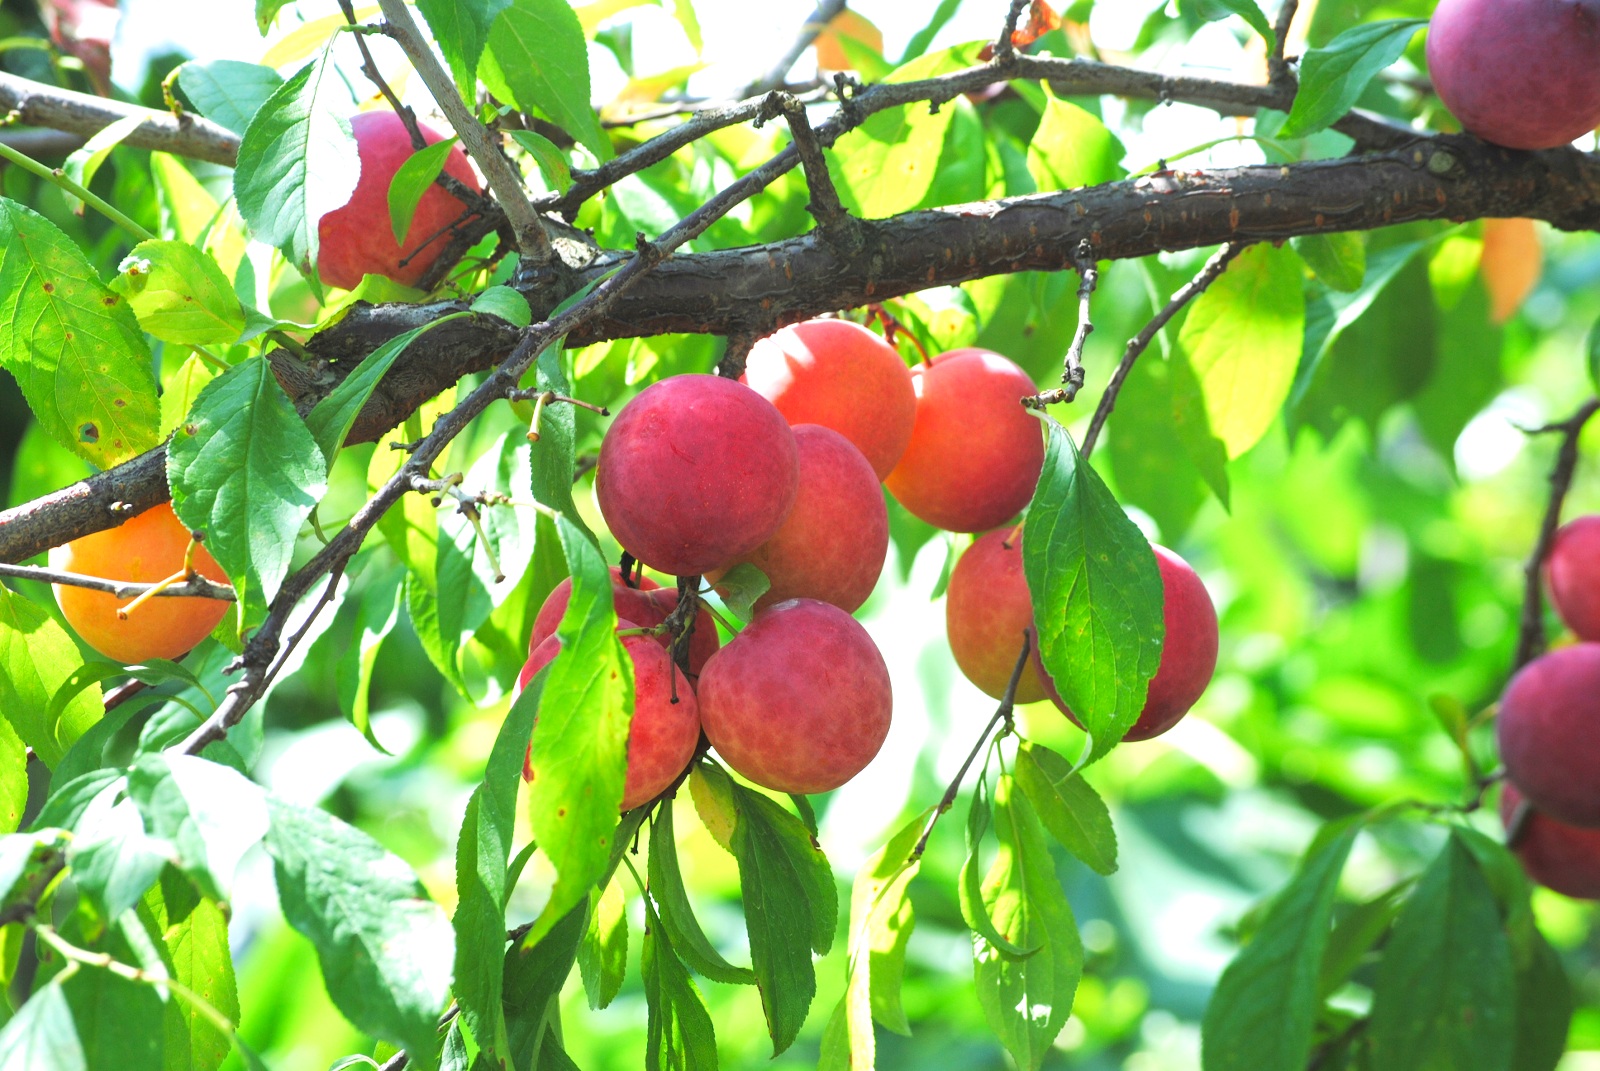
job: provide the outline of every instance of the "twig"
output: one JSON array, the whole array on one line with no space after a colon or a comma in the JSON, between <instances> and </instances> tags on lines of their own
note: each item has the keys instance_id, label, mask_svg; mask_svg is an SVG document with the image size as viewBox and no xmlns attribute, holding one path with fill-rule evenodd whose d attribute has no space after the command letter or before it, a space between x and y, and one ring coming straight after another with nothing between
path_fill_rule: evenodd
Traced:
<instances>
[{"instance_id":1,"label":"twig","mask_svg":"<svg viewBox=\"0 0 1600 1071\"><path fill-rule=\"evenodd\" d=\"M757 120L757 126L768 117L782 114L788 123L792 136L792 142L799 156L810 195L807 209L814 218L822 237L846 256L859 250L863 245L862 223L846 211L832 180L822 147L809 121L804 105L791 95L775 90L768 95L766 108Z\"/></svg>"},{"instance_id":2,"label":"twig","mask_svg":"<svg viewBox=\"0 0 1600 1071\"><path fill-rule=\"evenodd\" d=\"M1013 41L1022 12L1029 5L1029 0L1010 0L1010 4L1002 30L994 45L994 62L998 65L1008 65L1014 61L1017 55Z\"/></svg>"},{"instance_id":3,"label":"twig","mask_svg":"<svg viewBox=\"0 0 1600 1071\"><path fill-rule=\"evenodd\" d=\"M1082 356L1088 336L1094 329L1091 317L1091 299L1098 280L1098 274L1092 248L1087 239L1081 239L1075 254L1075 260L1080 276L1078 291L1079 310L1077 327L1064 359L1064 368L1061 379L1065 386L1026 398L1022 403L1029 408L1042 409L1048 405L1072 402L1084 383L1085 375L1082 365Z\"/></svg>"},{"instance_id":4,"label":"twig","mask_svg":"<svg viewBox=\"0 0 1600 1071\"><path fill-rule=\"evenodd\" d=\"M1600 397L1587 402L1567 420L1530 430L1530 434L1561 433L1562 441L1549 480L1551 489L1538 540L1525 566L1524 575L1524 592L1517 647L1512 669L1514 674L1543 652L1546 641L1543 614L1542 570L1558 529L1563 504L1572 482L1578 458L1578 440L1587 423L1600 409Z\"/></svg>"},{"instance_id":5,"label":"twig","mask_svg":"<svg viewBox=\"0 0 1600 1071\"><path fill-rule=\"evenodd\" d=\"M1022 647L1003 696L997 709L952 780L910 854L910 859L915 860L922 856L935 825L941 817L953 807L966 774L996 727L1004 722L1007 728L1001 734L1009 731L1014 707L1016 690L1023 672L1029 661L1031 646L1029 633L1024 632Z\"/></svg>"},{"instance_id":6,"label":"twig","mask_svg":"<svg viewBox=\"0 0 1600 1071\"><path fill-rule=\"evenodd\" d=\"M467 109L453 81L422 36L403 0L378 0L387 25L386 33L400 45L461 140L462 146L480 168L509 222L521 254L534 271L561 271L562 264L528 196L520 178L492 140L489 132Z\"/></svg>"},{"instance_id":7,"label":"twig","mask_svg":"<svg viewBox=\"0 0 1600 1071\"><path fill-rule=\"evenodd\" d=\"M1268 84L1279 87L1293 87L1294 80L1285 52L1287 37L1298 8L1299 0L1283 0L1274 23L1274 38L1268 59Z\"/></svg>"},{"instance_id":8,"label":"twig","mask_svg":"<svg viewBox=\"0 0 1600 1071\"><path fill-rule=\"evenodd\" d=\"M834 18L844 11L847 5L846 0L818 0L816 8L803 24L795 40L784 54L764 75L745 87L742 97L757 97L785 85L789 72L807 48L813 44L818 36Z\"/></svg>"},{"instance_id":9,"label":"twig","mask_svg":"<svg viewBox=\"0 0 1600 1071\"><path fill-rule=\"evenodd\" d=\"M232 602L238 598L230 585L218 583L198 573L191 574L183 583L166 585L151 583L119 581L47 568L0 563L0 575L109 593L119 600L132 599L136 597L201 597Z\"/></svg>"},{"instance_id":10,"label":"twig","mask_svg":"<svg viewBox=\"0 0 1600 1071\"><path fill-rule=\"evenodd\" d=\"M744 374L747 358L755 343L770 332L755 330L736 331L728 335L724 351L716 367L716 374L726 378L737 379Z\"/></svg>"},{"instance_id":11,"label":"twig","mask_svg":"<svg viewBox=\"0 0 1600 1071\"><path fill-rule=\"evenodd\" d=\"M1147 348L1159 331L1186 305L1206 289L1250 243L1227 243L1218 250L1192 279L1177 291L1167 303L1127 345L1123 356L1097 406L1081 445L1081 453L1085 460L1089 457L1108 418L1113 410L1120 391L1134 363Z\"/></svg>"}]
</instances>

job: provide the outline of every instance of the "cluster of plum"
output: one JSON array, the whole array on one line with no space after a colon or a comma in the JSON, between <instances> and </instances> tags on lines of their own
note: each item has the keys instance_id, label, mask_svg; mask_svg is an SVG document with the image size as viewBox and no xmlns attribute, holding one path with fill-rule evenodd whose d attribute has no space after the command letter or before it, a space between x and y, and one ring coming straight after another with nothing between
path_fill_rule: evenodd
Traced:
<instances>
[{"instance_id":1,"label":"cluster of plum","mask_svg":"<svg viewBox=\"0 0 1600 1071\"><path fill-rule=\"evenodd\" d=\"M1000 354L973 348L946 351L909 370L891 345L853 321L820 319L789 326L754 344L741 379L682 374L647 387L620 412L603 441L596 474L597 502L613 535L632 559L664 574L704 578L723 591L735 567L754 565L769 582L749 625L720 647L713 623L702 609L691 624L685 674L672 665L669 621L680 594L615 571L615 608L635 674L635 711L623 808L639 805L669 786L692 759L701 731L726 763L751 781L773 790L808 794L837 788L875 756L889 729L892 701L888 667L865 630L851 617L875 587L888 549L888 517L879 481L909 512L943 529L984 534L965 552L951 574L947 626L957 665L982 690L1001 698L1035 622L1014 522L1037 486L1044 454L1041 426L1019 402L1037 390L1027 373ZM1163 733L1192 706L1213 675L1218 643L1216 611L1194 571L1172 552L1156 548L1166 599L1166 649L1132 740ZM557 653L554 629L571 594L564 582L541 608L522 684ZM1072 718L1035 654L1016 688L1019 703L1050 698Z\"/></svg>"},{"instance_id":2,"label":"cluster of plum","mask_svg":"<svg viewBox=\"0 0 1600 1071\"><path fill-rule=\"evenodd\" d=\"M1600 899L1600 514L1572 520L1558 532L1546 561L1546 581L1555 610L1579 640L1535 659L1514 676L1501 699L1495 727L1506 776L1500 810L1511 844L1528 874L1541 884L1571 897Z\"/></svg>"}]
</instances>

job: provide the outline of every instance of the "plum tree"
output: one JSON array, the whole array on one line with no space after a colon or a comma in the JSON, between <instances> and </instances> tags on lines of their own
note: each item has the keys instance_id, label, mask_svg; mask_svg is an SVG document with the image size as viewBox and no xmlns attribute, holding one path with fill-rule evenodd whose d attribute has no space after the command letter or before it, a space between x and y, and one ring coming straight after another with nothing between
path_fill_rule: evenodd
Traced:
<instances>
[{"instance_id":1,"label":"plum tree","mask_svg":"<svg viewBox=\"0 0 1600 1071\"><path fill-rule=\"evenodd\" d=\"M675 589L662 588L647 577L639 577L639 588L632 587L623 579L620 567L611 568L615 611L618 619L634 622L637 627L652 628L663 624L677 605L678 595ZM568 577L557 584L541 605L533 623L529 647L530 653L556 632L570 599L573 581ZM697 677L706 661L720 646L720 640L710 613L702 607L697 613L688 651L689 674L692 680ZM672 637L664 632L656 640L665 648L671 649Z\"/></svg>"},{"instance_id":2,"label":"plum tree","mask_svg":"<svg viewBox=\"0 0 1600 1071\"><path fill-rule=\"evenodd\" d=\"M123 620L117 611L130 600L119 600L110 593L62 584L54 585L55 598L69 624L90 647L109 658L128 664L152 658L178 659L211 633L233 605L224 600L185 596L165 596L148 599ZM192 537L166 502L138 514L120 526L77 539L49 551L51 569L125 582L155 583L181 572ZM228 577L204 546L195 546L192 560L195 571L216 582L227 583Z\"/></svg>"},{"instance_id":3,"label":"plum tree","mask_svg":"<svg viewBox=\"0 0 1600 1071\"><path fill-rule=\"evenodd\" d=\"M706 575L715 584L733 565L746 561L760 568L770 582L769 590L756 601L757 610L793 598L809 598L831 603L850 613L860 607L871 593L883 568L889 540L888 516L878 479L860 451L840 433L818 424L798 424L793 429L799 457L799 485L794 505L778 530L755 550Z\"/></svg>"},{"instance_id":4,"label":"plum tree","mask_svg":"<svg viewBox=\"0 0 1600 1071\"><path fill-rule=\"evenodd\" d=\"M629 730L625 786L621 810L632 810L663 792L684 770L692 759L702 729L696 696L663 647L647 636L635 635L620 638L634 671L634 710ZM535 648L518 676L518 689L522 688L561 651L560 637L551 635ZM642 627L635 622L618 620L618 630ZM531 768L524 762L524 779L532 780Z\"/></svg>"},{"instance_id":5,"label":"plum tree","mask_svg":"<svg viewBox=\"0 0 1600 1071\"><path fill-rule=\"evenodd\" d=\"M596 499L612 533L624 549L647 566L676 576L698 575L752 551L774 534L792 506L798 489L798 452L788 424L771 403L745 385L713 375L689 374L665 379L643 390L619 412L602 442L596 474Z\"/></svg>"},{"instance_id":6,"label":"plum tree","mask_svg":"<svg viewBox=\"0 0 1600 1071\"><path fill-rule=\"evenodd\" d=\"M1194 706L1209 684L1215 671L1219 644L1219 628L1215 608L1202 581L1183 558L1164 547L1152 544L1163 585L1164 639L1158 671L1149 682L1144 708L1123 740L1143 741L1167 732ZM1046 675L1045 681L1048 697L1076 725L1077 720Z\"/></svg>"},{"instance_id":7,"label":"plum tree","mask_svg":"<svg viewBox=\"0 0 1600 1071\"><path fill-rule=\"evenodd\" d=\"M819 424L840 433L861 451L881 481L894 469L910 441L917 405L910 372L893 347L865 327L844 319L818 319L788 326L755 343L747 357L743 381L772 402L791 424Z\"/></svg>"},{"instance_id":8,"label":"plum tree","mask_svg":"<svg viewBox=\"0 0 1600 1071\"><path fill-rule=\"evenodd\" d=\"M1600 642L1600 514L1575 518L1558 530L1545 563L1545 577L1553 605L1561 619L1583 640Z\"/></svg>"},{"instance_id":9,"label":"plum tree","mask_svg":"<svg viewBox=\"0 0 1600 1071\"><path fill-rule=\"evenodd\" d=\"M1600 644L1582 643L1549 652L1529 663L1512 678L1501 699L1496 728L1501 757L1509 777L1533 806L1561 822L1584 827L1600 827L1600 733L1596 733L1596 697L1600 695Z\"/></svg>"},{"instance_id":10,"label":"plum tree","mask_svg":"<svg viewBox=\"0 0 1600 1071\"><path fill-rule=\"evenodd\" d=\"M386 109L358 113L350 119L360 161L360 178L348 203L324 215L318 223L319 247L317 269L324 283L347 289L357 286L365 274L381 275L407 285L416 285L445 247L449 227L460 219L467 206L436 185L428 187L418 203L404 244L395 241L388 204L389 189L395 173L415 151L404 123L394 112ZM448 152L443 170L476 191L482 186L460 146L453 146ZM443 135L422 123L417 126L430 145L442 139Z\"/></svg>"},{"instance_id":11,"label":"plum tree","mask_svg":"<svg viewBox=\"0 0 1600 1071\"><path fill-rule=\"evenodd\" d=\"M1043 464L1044 448L1040 423L1019 404L1019 399L1036 393L1036 385L1022 369L1000 354L970 347L940 354L910 370L917 400L915 420L908 447L884 484L909 512L938 527L960 532L976 532L996 527L1013 518L1030 500Z\"/></svg>"},{"instance_id":12,"label":"plum tree","mask_svg":"<svg viewBox=\"0 0 1600 1071\"><path fill-rule=\"evenodd\" d=\"M1563 823L1530 807L1511 846L1529 877L1546 887L1570 897L1585 899L1600 899L1600 829L1585 828ZM1508 832L1512 831L1518 806L1523 802L1522 793L1509 780L1503 787L1500 804L1501 819Z\"/></svg>"},{"instance_id":13,"label":"plum tree","mask_svg":"<svg viewBox=\"0 0 1600 1071\"><path fill-rule=\"evenodd\" d=\"M794 599L758 612L747 627L710 658L700 679L698 695L705 734L724 762L751 781L778 792L815 793L835 789L859 773L878 752L889 731L893 698L887 665L866 630L847 613L831 604L809 599Z\"/></svg>"},{"instance_id":14,"label":"plum tree","mask_svg":"<svg viewBox=\"0 0 1600 1071\"><path fill-rule=\"evenodd\" d=\"M1566 145L1600 124L1600 0L1440 0L1431 20L1426 47L1429 75L1441 100L1466 130L1490 142L1516 149L1546 149Z\"/></svg>"},{"instance_id":15,"label":"plum tree","mask_svg":"<svg viewBox=\"0 0 1600 1071\"><path fill-rule=\"evenodd\" d=\"M986 533L965 550L951 572L946 595L946 629L953 657L965 676L987 694L998 699L1004 695L1020 651L1024 633L1033 633L1034 617L1032 601L1023 570L1020 528L1015 526ZM1044 699L1047 693L1036 656L1030 659L1017 684L1015 702L1028 703Z\"/></svg>"}]
</instances>

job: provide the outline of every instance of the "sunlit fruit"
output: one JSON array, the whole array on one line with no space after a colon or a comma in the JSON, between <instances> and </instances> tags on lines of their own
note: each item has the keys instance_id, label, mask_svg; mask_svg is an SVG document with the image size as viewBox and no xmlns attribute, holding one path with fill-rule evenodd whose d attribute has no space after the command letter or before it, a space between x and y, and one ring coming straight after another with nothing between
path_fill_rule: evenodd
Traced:
<instances>
[{"instance_id":1,"label":"sunlit fruit","mask_svg":"<svg viewBox=\"0 0 1600 1071\"><path fill-rule=\"evenodd\" d=\"M1180 556L1160 545L1152 545L1163 584L1163 616L1165 633L1158 671L1149 683L1146 701L1136 722L1123 739L1128 742L1146 740L1168 731L1194 706L1212 679L1218 655L1219 627L1214 606L1199 576ZM1078 721L1057 692L1052 681L1046 681L1049 698L1077 725Z\"/></svg>"},{"instance_id":2,"label":"sunlit fruit","mask_svg":"<svg viewBox=\"0 0 1600 1071\"><path fill-rule=\"evenodd\" d=\"M621 642L631 661L634 677L634 709L628 739L628 765L621 809L627 811L652 799L666 789L689 765L700 736L700 721L695 694L662 646L645 636L623 636ZM560 652L560 638L551 635L533 651L518 678L518 688L522 688ZM639 627L635 622L619 621L618 630ZM532 767L525 762L524 778L533 781Z\"/></svg>"},{"instance_id":3,"label":"sunlit fruit","mask_svg":"<svg viewBox=\"0 0 1600 1071\"><path fill-rule=\"evenodd\" d=\"M911 374L897 352L879 336L852 321L820 318L786 327L754 344L747 358L743 381L772 402L791 425L816 424L831 428L853 443L869 461L879 480L885 478L901 458L910 439L917 409Z\"/></svg>"},{"instance_id":4,"label":"sunlit fruit","mask_svg":"<svg viewBox=\"0 0 1600 1071\"><path fill-rule=\"evenodd\" d=\"M639 577L639 588L631 587L623 580L620 567L611 568L615 612L618 619L632 621L639 627L651 628L662 624L677 605L678 595L676 589L662 588L647 577ZM551 591L535 617L530 640L530 653L556 632L570 599L572 582L568 576ZM697 614L688 652L690 678L697 677L705 661L721 645L714 622L706 609L701 608ZM665 632L654 638L664 647L670 649L672 637Z\"/></svg>"},{"instance_id":5,"label":"sunlit fruit","mask_svg":"<svg viewBox=\"0 0 1600 1071\"><path fill-rule=\"evenodd\" d=\"M800 424L793 429L799 455L799 485L795 504L773 537L739 560L758 566L770 583L769 589L755 604L758 610L798 596L828 602L850 612L860 607L871 593L883 568L889 540L887 511L879 481L860 451L838 432L815 424ZM727 571L725 567L706 575L714 584Z\"/></svg>"},{"instance_id":6,"label":"sunlit fruit","mask_svg":"<svg viewBox=\"0 0 1600 1071\"><path fill-rule=\"evenodd\" d=\"M1512 848L1528 876L1534 881L1566 896L1585 899L1600 899L1600 830L1569 825L1530 808ZM1510 831L1523 794L1509 781L1503 788L1500 806L1501 821Z\"/></svg>"},{"instance_id":7,"label":"sunlit fruit","mask_svg":"<svg viewBox=\"0 0 1600 1071\"><path fill-rule=\"evenodd\" d=\"M890 678L883 657L865 629L842 609L816 600L796 599L778 604L758 613L748 626L710 659L699 681L700 709L706 736L729 767L756 784L774 791L815 794L837 788L859 773L878 752L889 731L892 707Z\"/></svg>"},{"instance_id":8,"label":"sunlit fruit","mask_svg":"<svg viewBox=\"0 0 1600 1071\"><path fill-rule=\"evenodd\" d=\"M625 550L649 567L676 576L698 575L750 552L774 535L793 504L798 486L798 456L794 437L783 417L771 403L742 383L712 375L692 374L672 377L644 389L620 411L602 442L596 476L597 501L613 535Z\"/></svg>"},{"instance_id":9,"label":"sunlit fruit","mask_svg":"<svg viewBox=\"0 0 1600 1071\"><path fill-rule=\"evenodd\" d=\"M1426 53L1431 82L1440 99L1466 130L1490 142L1516 149L1546 149L1565 145L1600 126L1600 0L1440 0L1434 11L1427 36Z\"/></svg>"},{"instance_id":10,"label":"sunlit fruit","mask_svg":"<svg viewBox=\"0 0 1600 1071\"><path fill-rule=\"evenodd\" d=\"M148 598L121 620L116 613L132 599L118 599L110 593L67 585L54 585L55 597L67 621L86 643L101 654L118 662L137 663L152 658L178 659L210 634L233 606L230 602L211 598L163 596ZM157 583L182 571L191 535L174 514L169 503L160 503L113 529L95 533L50 550L48 558L51 569L122 582ZM192 559L195 571L212 580L226 584L228 577L203 546L196 546Z\"/></svg>"},{"instance_id":11,"label":"sunlit fruit","mask_svg":"<svg viewBox=\"0 0 1600 1071\"><path fill-rule=\"evenodd\" d=\"M1500 754L1508 776L1535 808L1559 821L1585 827L1600 827L1600 643L1582 643L1552 651L1527 664L1512 679L1501 699L1496 725Z\"/></svg>"},{"instance_id":12,"label":"sunlit fruit","mask_svg":"<svg viewBox=\"0 0 1600 1071\"><path fill-rule=\"evenodd\" d=\"M899 463L884 481L893 496L913 514L938 527L958 532L977 532L1000 526L1013 518L1030 501L1041 471L1044 453L1042 424L1018 403L1022 397L1036 393L1035 384L1022 369L1003 356L981 349L959 349L945 353L911 369L917 399L916 414L910 441Z\"/></svg>"},{"instance_id":13,"label":"sunlit fruit","mask_svg":"<svg viewBox=\"0 0 1600 1071\"><path fill-rule=\"evenodd\" d=\"M1576 518L1558 530L1545 563L1545 577L1554 608L1563 621L1583 640L1600 642L1600 514Z\"/></svg>"},{"instance_id":14,"label":"sunlit fruit","mask_svg":"<svg viewBox=\"0 0 1600 1071\"><path fill-rule=\"evenodd\" d=\"M344 206L322 216L318 224L319 245L317 268L322 281L344 289L356 288L365 274L381 275L406 285L416 285L449 242L449 227L460 220L467 206L436 185L428 187L419 201L403 246L394 239L388 199L390 186L396 172L415 152L403 120L390 110L361 111L350 119L360 161L360 177L350 200ZM477 192L482 187L459 144L448 151L444 171ZM419 122L425 141L432 144L444 136Z\"/></svg>"},{"instance_id":15,"label":"sunlit fruit","mask_svg":"<svg viewBox=\"0 0 1600 1071\"><path fill-rule=\"evenodd\" d=\"M1023 570L1020 527L1014 525L984 534L963 552L951 573L946 596L946 629L952 653L961 672L984 692L997 699L1003 697L1022 648L1025 632L1033 645L1033 606ZM1028 660L1019 678L1014 700L1019 703L1037 702L1047 695L1036 657Z\"/></svg>"}]
</instances>

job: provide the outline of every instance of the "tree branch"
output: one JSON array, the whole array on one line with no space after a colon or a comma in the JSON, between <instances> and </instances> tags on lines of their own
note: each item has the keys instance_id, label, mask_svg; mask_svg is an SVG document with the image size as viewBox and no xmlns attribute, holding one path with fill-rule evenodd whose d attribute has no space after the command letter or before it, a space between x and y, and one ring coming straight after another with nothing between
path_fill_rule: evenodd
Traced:
<instances>
[{"instance_id":1,"label":"tree branch","mask_svg":"<svg viewBox=\"0 0 1600 1071\"><path fill-rule=\"evenodd\" d=\"M0 71L0 105L10 121L88 136L132 114L144 117L144 123L129 134L123 143L134 147L157 150L233 167L240 137L216 123L188 112L182 116L39 83Z\"/></svg>"},{"instance_id":2,"label":"tree branch","mask_svg":"<svg viewBox=\"0 0 1600 1071\"><path fill-rule=\"evenodd\" d=\"M788 50L767 72L744 89L742 97L758 97L786 85L788 74L805 50L813 44L818 36L835 17L846 9L846 0L818 0L816 8L803 24L800 31Z\"/></svg>"},{"instance_id":3,"label":"tree branch","mask_svg":"<svg viewBox=\"0 0 1600 1071\"><path fill-rule=\"evenodd\" d=\"M1587 402L1568 420L1532 430L1532 434L1559 432L1562 437L1556 461L1549 478L1551 489L1538 540L1524 568L1524 596L1520 618L1518 644L1512 668L1514 674L1544 651L1546 640L1543 615L1542 570L1560 525L1562 508L1576 469L1579 439L1588 421L1600 411L1600 397Z\"/></svg>"}]
</instances>

